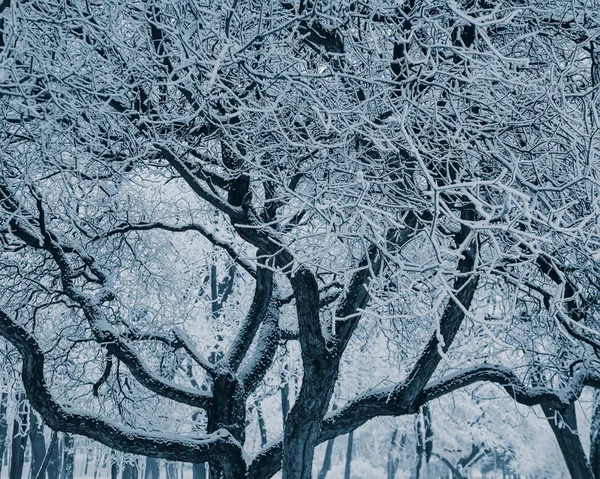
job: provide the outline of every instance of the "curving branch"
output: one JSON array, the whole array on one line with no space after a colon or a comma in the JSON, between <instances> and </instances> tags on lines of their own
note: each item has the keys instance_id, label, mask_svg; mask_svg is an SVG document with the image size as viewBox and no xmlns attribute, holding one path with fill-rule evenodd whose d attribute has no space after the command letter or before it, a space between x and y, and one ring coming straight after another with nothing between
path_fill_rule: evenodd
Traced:
<instances>
[{"instance_id":1,"label":"curving branch","mask_svg":"<svg viewBox=\"0 0 600 479\"><path fill-rule=\"evenodd\" d=\"M256 269L253 264L242 257L231 244L218 238L212 233L200 225L193 223L182 225L171 225L158 221L156 222L129 224L123 224L107 232L100 236L96 236L94 240L104 237L113 236L119 234L124 234L134 231L139 231L162 230L172 232L184 232L193 231L199 233L214 245L225 250L232 260L249 273L252 277L256 278L257 274Z\"/></svg>"},{"instance_id":2,"label":"curving branch","mask_svg":"<svg viewBox=\"0 0 600 479\"><path fill-rule=\"evenodd\" d=\"M256 283L252 303L244 320L226 355L220 362L227 367L235 371L238 369L249 349L258 331L260 325L267 314L273 296L274 284L273 272L265 267L259 267L256 276Z\"/></svg>"},{"instance_id":3,"label":"curving branch","mask_svg":"<svg viewBox=\"0 0 600 479\"><path fill-rule=\"evenodd\" d=\"M220 430L201 439L193 439L182 436L154 433L121 427L96 415L62 407L52 396L44 376L44 367L45 357L37 341L23 327L12 321L5 312L0 311L0 335L14 346L22 356L22 380L30 403L52 429L85 436L98 441L109 447L126 453L143 455L167 460L200 463L210 460L219 462L226 468L228 477L244 477L246 467L242 456L241 447L226 430Z\"/></svg>"},{"instance_id":4,"label":"curving branch","mask_svg":"<svg viewBox=\"0 0 600 479\"><path fill-rule=\"evenodd\" d=\"M481 382L489 382L499 386L518 403L528 406L547 405L557 409L563 409L579 398L585 386L600 388L600 374L582 367L571 376L564 387L557 389L546 387L529 387L510 369L502 366L485 364L467 369L431 382L416 398L412 400L404 382L394 387L368 392L358 397L341 408L331 412L325 417L322 423L318 444L349 433L375 417L384 416L399 416L416 414L421 406L428 402L468 386ZM255 457L250 466L249 477L254 479L271 477L281 468L282 442L273 444Z\"/></svg>"},{"instance_id":5,"label":"curving branch","mask_svg":"<svg viewBox=\"0 0 600 479\"><path fill-rule=\"evenodd\" d=\"M133 349L128 341L124 340L108 328L108 324L98 307L91 300L85 301L80 298L79 302L90 325L96 341L105 346L108 352L125 364L138 382L151 391L171 400L194 407L206 409L210 407L212 400L212 395L206 392L186 387L165 379L155 374L147 368L143 361Z\"/></svg>"},{"instance_id":6,"label":"curving branch","mask_svg":"<svg viewBox=\"0 0 600 479\"><path fill-rule=\"evenodd\" d=\"M477 242L469 239L469 229L464 225L455 236L457 245L471 241L466 247L462 257L458 263L458 274L453 285L453 293L440 320L438 329L434 332L405 382L405 386L409 402L413 402L416 397L423 390L435 371L442 358L442 353L446 353L454 340L470 306L478 286L478 276L474 274L477 258ZM465 220L472 220L475 216L474 210L470 207L461 210L461 218Z\"/></svg>"},{"instance_id":7,"label":"curving branch","mask_svg":"<svg viewBox=\"0 0 600 479\"><path fill-rule=\"evenodd\" d=\"M240 371L239 375L246 394L252 393L265 375L272 364L280 341L279 310L272 300L264 316L255 351Z\"/></svg>"}]
</instances>

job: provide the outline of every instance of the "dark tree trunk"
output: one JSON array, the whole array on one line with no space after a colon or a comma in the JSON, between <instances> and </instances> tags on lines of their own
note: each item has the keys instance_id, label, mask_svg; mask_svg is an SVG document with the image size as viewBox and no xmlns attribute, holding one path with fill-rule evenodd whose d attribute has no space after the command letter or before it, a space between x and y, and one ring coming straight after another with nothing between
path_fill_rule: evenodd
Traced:
<instances>
[{"instance_id":1,"label":"dark tree trunk","mask_svg":"<svg viewBox=\"0 0 600 479\"><path fill-rule=\"evenodd\" d=\"M116 456L114 451L111 452L110 469L111 479L118 479L119 475L119 460Z\"/></svg>"},{"instance_id":2,"label":"dark tree trunk","mask_svg":"<svg viewBox=\"0 0 600 479\"><path fill-rule=\"evenodd\" d=\"M574 402L568 407L559 411L547 406L541 406L544 412L557 441L572 479L592 479L594 477L590 463L587 458L583 449L578 433L575 406Z\"/></svg>"},{"instance_id":3,"label":"dark tree trunk","mask_svg":"<svg viewBox=\"0 0 600 479\"><path fill-rule=\"evenodd\" d=\"M124 462L123 467L122 479L138 479L139 473L138 466L138 462L137 458L133 458L132 460Z\"/></svg>"},{"instance_id":4,"label":"dark tree trunk","mask_svg":"<svg viewBox=\"0 0 600 479\"><path fill-rule=\"evenodd\" d=\"M595 479L600 479L600 394L597 390L594 395L593 411L591 423L590 440L590 463Z\"/></svg>"},{"instance_id":5,"label":"dark tree trunk","mask_svg":"<svg viewBox=\"0 0 600 479\"><path fill-rule=\"evenodd\" d=\"M0 475L1 475L4 462L4 458L7 444L8 428L7 415L8 393L5 391L3 391L0 396Z\"/></svg>"},{"instance_id":6,"label":"dark tree trunk","mask_svg":"<svg viewBox=\"0 0 600 479\"><path fill-rule=\"evenodd\" d=\"M325 479L328 473L331 468L332 462L332 453L335 439L330 439L327 443L323 464L317 479Z\"/></svg>"},{"instance_id":7,"label":"dark tree trunk","mask_svg":"<svg viewBox=\"0 0 600 479\"><path fill-rule=\"evenodd\" d=\"M65 433L63 436L63 454L61 473L61 479L73 479L74 475L74 458L75 454L74 447L74 440L72 434Z\"/></svg>"},{"instance_id":8,"label":"dark tree trunk","mask_svg":"<svg viewBox=\"0 0 600 479\"><path fill-rule=\"evenodd\" d=\"M433 434L430 410L428 405L424 405L420 411L416 418L416 447L417 457L416 478L419 479L423 468L427 469L432 454L433 440Z\"/></svg>"},{"instance_id":9,"label":"dark tree trunk","mask_svg":"<svg viewBox=\"0 0 600 479\"><path fill-rule=\"evenodd\" d=\"M148 457L146 458L144 479L160 479L160 469L158 460Z\"/></svg>"},{"instance_id":10,"label":"dark tree trunk","mask_svg":"<svg viewBox=\"0 0 600 479\"><path fill-rule=\"evenodd\" d=\"M32 479L44 479L47 470L51 459L54 452L58 447L58 436L56 431L52 431L50 442L48 449L39 468L36 475L31 476Z\"/></svg>"},{"instance_id":11,"label":"dark tree trunk","mask_svg":"<svg viewBox=\"0 0 600 479\"><path fill-rule=\"evenodd\" d=\"M257 410L258 422L261 439L261 446L263 447L267 444L268 440L267 431L265 422L264 417L262 412L262 408L260 404L257 405Z\"/></svg>"},{"instance_id":12,"label":"dark tree trunk","mask_svg":"<svg viewBox=\"0 0 600 479\"><path fill-rule=\"evenodd\" d=\"M17 397L17 404L18 410L13 423L12 443L11 452L11 457L9 473L9 479L22 479L23 474L24 458L27 441L27 426L28 416L27 407L24 394L20 393Z\"/></svg>"},{"instance_id":13,"label":"dark tree trunk","mask_svg":"<svg viewBox=\"0 0 600 479\"><path fill-rule=\"evenodd\" d=\"M285 378L284 379L285 381L281 390L282 417L284 426L285 426L285 422L289 412L290 407L289 396L289 384Z\"/></svg>"},{"instance_id":14,"label":"dark tree trunk","mask_svg":"<svg viewBox=\"0 0 600 479\"><path fill-rule=\"evenodd\" d=\"M37 477L43 462L46 455L46 449L43 431L43 426L33 409L30 406L29 411L29 435L32 455L31 468L31 477L35 479Z\"/></svg>"},{"instance_id":15,"label":"dark tree trunk","mask_svg":"<svg viewBox=\"0 0 600 479\"><path fill-rule=\"evenodd\" d=\"M56 442L55 446L49 449L49 456L47 470L47 475L48 479L60 479L61 463L61 441L58 440L58 435L56 435ZM52 434L57 434L56 432Z\"/></svg>"},{"instance_id":16,"label":"dark tree trunk","mask_svg":"<svg viewBox=\"0 0 600 479\"><path fill-rule=\"evenodd\" d=\"M200 464L193 464L193 470L192 468L193 475L193 479L207 479L206 465L204 463Z\"/></svg>"},{"instance_id":17,"label":"dark tree trunk","mask_svg":"<svg viewBox=\"0 0 600 479\"><path fill-rule=\"evenodd\" d=\"M339 372L339 358L334 356L327 357L323 356L308 360L303 357L304 371L304 377L296 402L288 414L284 429L283 458L283 479L311 479L314 450L318 440L322 420L327 410Z\"/></svg>"},{"instance_id":18,"label":"dark tree trunk","mask_svg":"<svg viewBox=\"0 0 600 479\"><path fill-rule=\"evenodd\" d=\"M213 406L208 411L207 432L212 433L224 428L228 430L236 440L243 444L245 440L245 428L246 412L245 400L246 398L243 386L238 379L228 371L220 371L217 373L213 374ZM221 465L215 462L210 464L210 475L212 479L225 479L221 469Z\"/></svg>"},{"instance_id":19,"label":"dark tree trunk","mask_svg":"<svg viewBox=\"0 0 600 479\"><path fill-rule=\"evenodd\" d=\"M351 473L351 468L353 449L353 432L350 432L348 436L347 447L346 457L345 470L344 479L350 479Z\"/></svg>"}]
</instances>

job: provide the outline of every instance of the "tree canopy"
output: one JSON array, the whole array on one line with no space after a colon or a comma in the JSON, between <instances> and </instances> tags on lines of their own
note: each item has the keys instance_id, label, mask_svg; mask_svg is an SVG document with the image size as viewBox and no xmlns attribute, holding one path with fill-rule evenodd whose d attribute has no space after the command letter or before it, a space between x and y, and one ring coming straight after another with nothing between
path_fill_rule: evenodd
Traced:
<instances>
[{"instance_id":1,"label":"tree canopy","mask_svg":"<svg viewBox=\"0 0 600 479\"><path fill-rule=\"evenodd\" d=\"M534 1L313 1L3 0L0 13L0 335L20 354L23 385L30 403L52 429L87 436L121 452L209 465L215 477L266 479L281 470L285 479L310 479L315 447L381 416L415 415L429 402L480 382L496 384L518 403L565 412L587 386L599 387L600 173L599 169L600 5L578 0ZM297 387L279 404L284 417L282 437L249 454L245 446L247 425L258 398L270 397L294 380ZM353 399L332 405L336 389L353 390ZM372 360L372 381L355 373Z\"/></svg>"}]
</instances>

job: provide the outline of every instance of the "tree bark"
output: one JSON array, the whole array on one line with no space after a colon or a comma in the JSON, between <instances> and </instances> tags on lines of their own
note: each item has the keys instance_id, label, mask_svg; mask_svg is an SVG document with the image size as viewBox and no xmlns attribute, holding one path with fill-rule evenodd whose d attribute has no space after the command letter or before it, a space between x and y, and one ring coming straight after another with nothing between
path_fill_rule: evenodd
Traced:
<instances>
[{"instance_id":1,"label":"tree bark","mask_svg":"<svg viewBox=\"0 0 600 479\"><path fill-rule=\"evenodd\" d=\"M60 479L61 463L61 446L62 440L59 440L58 435L56 437L56 443L54 447L49 450L49 457L47 469L47 475L48 479Z\"/></svg>"},{"instance_id":2,"label":"tree bark","mask_svg":"<svg viewBox=\"0 0 600 479\"><path fill-rule=\"evenodd\" d=\"M32 457L31 464L31 477L36 478L46 456L46 449L43 431L43 426L33 409L34 408L29 408L29 436L30 440Z\"/></svg>"},{"instance_id":3,"label":"tree bark","mask_svg":"<svg viewBox=\"0 0 600 479\"><path fill-rule=\"evenodd\" d=\"M31 475L32 479L44 479L49 464L51 459L54 452L58 447L58 436L56 431L52 431L50 442L48 449L36 475L35 476ZM85 474L87 475L87 470Z\"/></svg>"},{"instance_id":4,"label":"tree bark","mask_svg":"<svg viewBox=\"0 0 600 479\"><path fill-rule=\"evenodd\" d=\"M27 441L27 424L28 418L25 394L19 393L16 398L18 410L13 423L11 457L9 473L9 479L22 479L23 474L24 458Z\"/></svg>"},{"instance_id":5,"label":"tree bark","mask_svg":"<svg viewBox=\"0 0 600 479\"><path fill-rule=\"evenodd\" d=\"M72 435L66 432L63 436L63 453L61 479L73 479L74 475L74 458L75 454L74 447L74 439Z\"/></svg>"},{"instance_id":6,"label":"tree bark","mask_svg":"<svg viewBox=\"0 0 600 479\"><path fill-rule=\"evenodd\" d=\"M119 459L115 456L115 451L111 451L110 456L110 471L111 479L118 479L119 475Z\"/></svg>"},{"instance_id":7,"label":"tree bark","mask_svg":"<svg viewBox=\"0 0 600 479\"><path fill-rule=\"evenodd\" d=\"M600 392L595 391L594 397L590 436L590 463L595 479L600 479Z\"/></svg>"},{"instance_id":8,"label":"tree bark","mask_svg":"<svg viewBox=\"0 0 600 479\"><path fill-rule=\"evenodd\" d=\"M558 443L564 459L572 479L593 479L594 475L590 463L587 458L583 449L578 433L575 406L574 402L564 409L558 410L542 404L542 408Z\"/></svg>"},{"instance_id":9,"label":"tree bark","mask_svg":"<svg viewBox=\"0 0 600 479\"><path fill-rule=\"evenodd\" d=\"M201 464L193 464L193 468L192 471L193 475L193 479L207 479L207 475L205 462Z\"/></svg>"},{"instance_id":10,"label":"tree bark","mask_svg":"<svg viewBox=\"0 0 600 479\"><path fill-rule=\"evenodd\" d=\"M353 449L353 431L348 434L346 457L345 470L344 479L350 479L351 473L351 468Z\"/></svg>"}]
</instances>

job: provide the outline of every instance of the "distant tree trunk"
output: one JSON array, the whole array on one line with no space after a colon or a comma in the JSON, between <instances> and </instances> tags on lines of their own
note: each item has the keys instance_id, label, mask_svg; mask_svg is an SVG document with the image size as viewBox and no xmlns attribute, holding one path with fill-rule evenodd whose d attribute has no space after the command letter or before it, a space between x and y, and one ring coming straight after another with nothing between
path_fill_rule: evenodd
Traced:
<instances>
[{"instance_id":1,"label":"distant tree trunk","mask_svg":"<svg viewBox=\"0 0 600 479\"><path fill-rule=\"evenodd\" d=\"M324 460L320 471L318 475L317 479L325 479L331 467L332 459L332 453L335 439L333 438L328 441L327 443Z\"/></svg>"},{"instance_id":2,"label":"distant tree trunk","mask_svg":"<svg viewBox=\"0 0 600 479\"><path fill-rule=\"evenodd\" d=\"M111 451L110 460L110 469L111 479L118 479L119 473L119 458L116 456L115 451Z\"/></svg>"},{"instance_id":3,"label":"distant tree trunk","mask_svg":"<svg viewBox=\"0 0 600 479\"><path fill-rule=\"evenodd\" d=\"M1 476L4 460L4 456L6 451L8 431L7 413L8 395L7 391L3 391L0 396L0 474Z\"/></svg>"},{"instance_id":4,"label":"distant tree trunk","mask_svg":"<svg viewBox=\"0 0 600 479\"><path fill-rule=\"evenodd\" d=\"M578 433L575 407L575 403L562 410L557 410L547 406L542 405L542 408L558 443L564 459L572 479L590 479L594 477L591 465L586 456L581 443Z\"/></svg>"},{"instance_id":5,"label":"distant tree trunk","mask_svg":"<svg viewBox=\"0 0 600 479\"><path fill-rule=\"evenodd\" d=\"M201 463L203 464L193 464L193 468L192 471L193 475L193 479L206 479L208 478L206 470L206 466L205 463Z\"/></svg>"},{"instance_id":6,"label":"distant tree trunk","mask_svg":"<svg viewBox=\"0 0 600 479\"><path fill-rule=\"evenodd\" d=\"M600 479L600 391L595 391L594 395L593 410L591 423L590 440L590 463L595 479Z\"/></svg>"},{"instance_id":7,"label":"distant tree trunk","mask_svg":"<svg viewBox=\"0 0 600 479\"><path fill-rule=\"evenodd\" d=\"M263 447L267 444L268 440L267 431L265 422L263 414L261 404L257 404L257 410L258 422L261 439L261 447Z\"/></svg>"},{"instance_id":8,"label":"distant tree trunk","mask_svg":"<svg viewBox=\"0 0 600 479\"><path fill-rule=\"evenodd\" d=\"M72 435L66 432L63 436L63 447L61 475L61 479L73 479L74 475L74 458L75 454L74 447L74 439Z\"/></svg>"},{"instance_id":9,"label":"distant tree trunk","mask_svg":"<svg viewBox=\"0 0 600 479\"><path fill-rule=\"evenodd\" d=\"M54 452L58 447L58 436L56 431L52 431L50 442L48 449L37 473L34 477L34 475L31 476L32 479L44 479L49 464L52 456Z\"/></svg>"},{"instance_id":10,"label":"distant tree trunk","mask_svg":"<svg viewBox=\"0 0 600 479\"><path fill-rule=\"evenodd\" d=\"M289 412L290 408L289 395L290 391L289 384L287 378L282 373L283 386L280 391L281 391L282 416L284 426L285 426L285 422ZM286 366L283 368L287 370Z\"/></svg>"},{"instance_id":11,"label":"distant tree trunk","mask_svg":"<svg viewBox=\"0 0 600 479\"><path fill-rule=\"evenodd\" d=\"M13 423L11 457L9 473L9 479L22 479L23 474L24 458L27 441L27 419L28 421L27 407L24 393L17 394L17 404L18 410Z\"/></svg>"},{"instance_id":12,"label":"distant tree trunk","mask_svg":"<svg viewBox=\"0 0 600 479\"><path fill-rule=\"evenodd\" d=\"M145 472L144 479L160 479L160 469L159 464L157 459L148 457L147 456L145 466Z\"/></svg>"},{"instance_id":13,"label":"distant tree trunk","mask_svg":"<svg viewBox=\"0 0 600 479\"><path fill-rule=\"evenodd\" d=\"M30 440L32 457L31 466L31 477L36 478L46 455L46 449L42 424L38 419L37 415L30 406L29 411L29 436Z\"/></svg>"},{"instance_id":14,"label":"distant tree trunk","mask_svg":"<svg viewBox=\"0 0 600 479\"><path fill-rule=\"evenodd\" d=\"M47 475L48 479L60 479L61 463L61 441L58 440L58 434L56 437L56 443L54 447L49 450L49 459L47 469Z\"/></svg>"},{"instance_id":15,"label":"distant tree trunk","mask_svg":"<svg viewBox=\"0 0 600 479\"><path fill-rule=\"evenodd\" d=\"M416 479L420 479L422 472L425 479L426 479L428 475L427 469L432 454L433 440L433 434L430 409L426 403L421 409L416 418L416 423L415 427L416 431L416 448L417 456Z\"/></svg>"},{"instance_id":16,"label":"distant tree trunk","mask_svg":"<svg viewBox=\"0 0 600 479\"><path fill-rule=\"evenodd\" d=\"M350 479L353 448L353 430L348 435L347 447L346 456L345 470L344 479Z\"/></svg>"},{"instance_id":17,"label":"distant tree trunk","mask_svg":"<svg viewBox=\"0 0 600 479\"><path fill-rule=\"evenodd\" d=\"M166 478L169 479L178 479L178 473L177 475L178 469L178 464L173 462L168 462L165 464L166 468Z\"/></svg>"},{"instance_id":18,"label":"distant tree trunk","mask_svg":"<svg viewBox=\"0 0 600 479\"><path fill-rule=\"evenodd\" d=\"M390 444L390 448L388 453L387 468L387 479L395 479L397 473L398 465L398 459L397 450L402 449L405 443L406 439L406 434L407 433L403 432L399 441L398 440L399 432L398 428L395 428L392 434Z\"/></svg>"},{"instance_id":19,"label":"distant tree trunk","mask_svg":"<svg viewBox=\"0 0 600 479\"><path fill-rule=\"evenodd\" d=\"M124 461L123 468L122 479L138 479L139 474L138 463L137 457L132 459L133 460Z\"/></svg>"}]
</instances>

